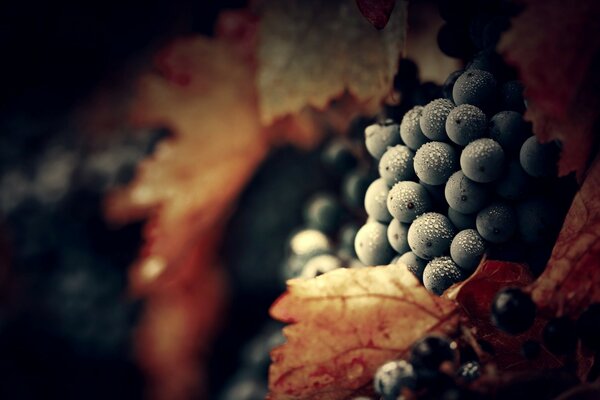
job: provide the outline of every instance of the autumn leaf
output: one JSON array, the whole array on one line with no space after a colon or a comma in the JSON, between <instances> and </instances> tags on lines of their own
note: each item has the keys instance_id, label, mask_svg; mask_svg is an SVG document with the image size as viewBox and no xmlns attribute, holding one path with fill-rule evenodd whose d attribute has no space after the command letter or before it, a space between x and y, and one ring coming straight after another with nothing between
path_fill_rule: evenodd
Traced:
<instances>
[{"instance_id":1,"label":"autumn leaf","mask_svg":"<svg viewBox=\"0 0 600 400\"><path fill-rule=\"evenodd\" d=\"M510 30L500 39L499 50L509 63L517 67L526 88L525 94L528 100L528 109L525 116L532 121L536 135L544 141L559 139L564 144L558 171L562 175L576 170L580 177L590 162L596 140L594 125L600 115L600 99L596 93L599 82L597 54L600 49L600 26L597 22L600 17L600 3L596 1L578 1L567 4L559 0L540 1L524 0L524 12L513 19Z\"/></svg>"},{"instance_id":2,"label":"autumn leaf","mask_svg":"<svg viewBox=\"0 0 600 400\"><path fill-rule=\"evenodd\" d=\"M556 243L545 271L531 286L532 295L536 303L547 313L553 315L577 315L590 303L600 301L600 239L600 204L598 200L600 193L600 159L596 159L586 177L585 181L574 199Z\"/></svg>"},{"instance_id":3,"label":"autumn leaf","mask_svg":"<svg viewBox=\"0 0 600 400\"><path fill-rule=\"evenodd\" d=\"M450 333L457 328L458 317L456 306L452 301L431 295L403 265L357 269L339 269L310 280L292 280L288 282L288 291L273 304L270 314L275 318L292 324L283 329L288 342L271 353L273 363L270 370L270 399L344 399L369 384L377 367L386 361L402 356L409 349L413 342L428 332Z\"/></svg>"},{"instance_id":4,"label":"autumn leaf","mask_svg":"<svg viewBox=\"0 0 600 400\"><path fill-rule=\"evenodd\" d=\"M386 26L394 7L396 0L355 0L360 11L369 22L378 29L382 29Z\"/></svg>"},{"instance_id":5,"label":"autumn leaf","mask_svg":"<svg viewBox=\"0 0 600 400\"><path fill-rule=\"evenodd\" d=\"M257 81L261 118L264 125L284 123L277 129L278 138L290 131L289 135L305 138L305 144L315 143L313 136L320 135L319 123L310 123L311 118L320 119L318 111L322 111L342 100L344 112L336 115L344 117L346 125L358 112L373 114L391 90L392 82L405 41L406 25L406 2L402 1L397 4L385 29L378 31L364 19L353 0L338 0L325 2L300 0L286 1L267 0L263 2L257 12L260 16ZM297 124L296 116L301 116Z\"/></svg>"}]
</instances>

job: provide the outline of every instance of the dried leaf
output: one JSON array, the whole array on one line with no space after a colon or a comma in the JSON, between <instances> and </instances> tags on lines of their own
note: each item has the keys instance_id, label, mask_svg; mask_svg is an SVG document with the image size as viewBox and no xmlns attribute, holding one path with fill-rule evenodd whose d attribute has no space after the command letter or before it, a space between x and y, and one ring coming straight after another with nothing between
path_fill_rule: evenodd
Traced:
<instances>
[{"instance_id":1,"label":"dried leaf","mask_svg":"<svg viewBox=\"0 0 600 400\"><path fill-rule=\"evenodd\" d=\"M258 84L261 118L266 126L280 119L305 112L307 108L323 110L334 100L347 93L351 96L355 111L374 112L381 102L391 90L392 82L404 44L406 31L406 1L397 4L385 29L378 31L365 20L352 0L318 1L295 0L282 2L273 0L266 0L258 11L261 16L259 35L258 64Z\"/></svg>"},{"instance_id":2,"label":"dried leaf","mask_svg":"<svg viewBox=\"0 0 600 400\"><path fill-rule=\"evenodd\" d=\"M311 280L292 280L288 282L288 291L272 306L271 313L274 318L293 324L283 329L288 342L271 352L273 363L270 370L270 399L344 399L370 383L376 368L384 362L403 355L418 338L431 331L449 333L456 329L458 316L454 302L429 294L403 265L391 265L384 267L336 270Z\"/></svg>"},{"instance_id":3,"label":"dried leaf","mask_svg":"<svg viewBox=\"0 0 600 400\"><path fill-rule=\"evenodd\" d=\"M594 124L600 115L600 102L596 89L600 81L597 74L598 64L597 54L600 49L600 26L597 22L600 17L600 3L596 1L579 1L567 4L560 0L539 1L535 0L524 0L525 11L513 20L510 30L502 37L499 48L509 62L518 68L526 89L529 107L525 117L533 122L535 133L544 141L559 139L564 145L559 166L559 173L563 175L576 170L580 176L589 163L595 141Z\"/></svg>"},{"instance_id":4,"label":"dried leaf","mask_svg":"<svg viewBox=\"0 0 600 400\"><path fill-rule=\"evenodd\" d=\"M600 233L600 203L598 199L600 195L600 159L597 159L590 169L582 186L574 199L554 248L546 270L531 286L532 295L536 303L547 313L551 315L576 315L592 302L600 302Z\"/></svg>"},{"instance_id":5,"label":"dried leaf","mask_svg":"<svg viewBox=\"0 0 600 400\"><path fill-rule=\"evenodd\" d=\"M198 371L202 352L207 350L216 326L224 294L217 251L228 213L239 192L268 148L261 134L252 69L243 54L225 40L210 40L199 37L179 40L163 51L156 60L159 73L148 74L140 80L133 115L134 122L143 126L166 126L174 133L173 139L160 143L153 157L141 163L134 183L112 194L107 203L107 213L112 220L118 222L142 216L150 218L144 230L145 243L139 258L130 272L134 292L148 296L148 307L140 327L138 356L153 382L153 399L187 399L197 394L202 373Z\"/></svg>"},{"instance_id":6,"label":"dried leaf","mask_svg":"<svg viewBox=\"0 0 600 400\"><path fill-rule=\"evenodd\" d=\"M355 0L360 11L369 22L378 29L382 29L386 26L394 7L396 0Z\"/></svg>"}]
</instances>

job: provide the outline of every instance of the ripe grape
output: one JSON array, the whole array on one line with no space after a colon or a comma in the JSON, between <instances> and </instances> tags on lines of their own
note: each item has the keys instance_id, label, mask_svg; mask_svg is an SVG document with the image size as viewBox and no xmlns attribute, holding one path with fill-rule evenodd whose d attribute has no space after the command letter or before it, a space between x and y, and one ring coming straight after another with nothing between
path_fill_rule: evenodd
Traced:
<instances>
[{"instance_id":1,"label":"ripe grape","mask_svg":"<svg viewBox=\"0 0 600 400\"><path fill-rule=\"evenodd\" d=\"M460 232L454 237L450 247L450 252L452 259L458 266L467 271L473 271L478 265L486 249L486 243L476 230L472 229L468 229Z\"/></svg>"},{"instance_id":2,"label":"ripe grape","mask_svg":"<svg viewBox=\"0 0 600 400\"><path fill-rule=\"evenodd\" d=\"M365 194L364 203L365 209L368 215L377 221L386 223L391 221L392 217L388 211L387 203L388 194L390 190L384 180L381 178L372 182Z\"/></svg>"},{"instance_id":3,"label":"ripe grape","mask_svg":"<svg viewBox=\"0 0 600 400\"><path fill-rule=\"evenodd\" d=\"M409 245L408 247L407 237L409 225L402 223L396 219L393 219L389 225L387 231L387 237L390 244L395 251L402 254L410 250Z\"/></svg>"},{"instance_id":4,"label":"ripe grape","mask_svg":"<svg viewBox=\"0 0 600 400\"><path fill-rule=\"evenodd\" d=\"M554 142L541 144L534 135L524 142L521 148L519 157L521 165L525 171L531 176L536 178L553 176L556 175L556 166L558 158L558 148Z\"/></svg>"},{"instance_id":5,"label":"ripe grape","mask_svg":"<svg viewBox=\"0 0 600 400\"><path fill-rule=\"evenodd\" d=\"M504 162L504 152L501 146L494 140L487 138L482 138L469 143L462 152L460 158L460 165L463 172L468 178L476 182L483 183L489 183L499 178L503 172Z\"/></svg>"},{"instance_id":6,"label":"ripe grape","mask_svg":"<svg viewBox=\"0 0 600 400\"><path fill-rule=\"evenodd\" d=\"M477 230L482 237L486 240L493 243L500 243L508 241L515 231L517 222L516 214L513 208L508 204L501 202L496 202L478 212L476 219L476 224Z\"/></svg>"},{"instance_id":7,"label":"ripe grape","mask_svg":"<svg viewBox=\"0 0 600 400\"><path fill-rule=\"evenodd\" d=\"M459 230L474 228L476 227L476 213L470 214L464 214L457 211L450 207L448 207L447 215L450 220L455 227Z\"/></svg>"},{"instance_id":8,"label":"ripe grape","mask_svg":"<svg viewBox=\"0 0 600 400\"><path fill-rule=\"evenodd\" d=\"M487 202L488 198L487 189L485 185L473 181L466 177L462 171L456 171L448 180L445 187L445 198L449 206L455 210L464 214L469 214L474 213L482 209Z\"/></svg>"},{"instance_id":9,"label":"ripe grape","mask_svg":"<svg viewBox=\"0 0 600 400\"><path fill-rule=\"evenodd\" d=\"M342 140L338 139L330 141L321 154L321 161L327 170L338 176L350 171L357 165L358 161L348 144Z\"/></svg>"},{"instance_id":10,"label":"ripe grape","mask_svg":"<svg viewBox=\"0 0 600 400\"><path fill-rule=\"evenodd\" d=\"M400 135L402 140L406 146L415 151L424 144L428 142L429 140L422 132L419 121L422 115L423 107L421 106L415 106L403 116L400 126Z\"/></svg>"},{"instance_id":11,"label":"ripe grape","mask_svg":"<svg viewBox=\"0 0 600 400\"><path fill-rule=\"evenodd\" d=\"M300 256L330 251L332 248L329 238L321 231L314 229L304 229L293 234L289 241L289 250L292 255L300 255Z\"/></svg>"},{"instance_id":12,"label":"ripe grape","mask_svg":"<svg viewBox=\"0 0 600 400\"><path fill-rule=\"evenodd\" d=\"M469 104L461 104L449 112L445 126L448 137L455 143L459 145L464 146L476 139L483 138L486 134L486 130L487 119L484 113L478 108Z\"/></svg>"},{"instance_id":13,"label":"ripe grape","mask_svg":"<svg viewBox=\"0 0 600 400\"><path fill-rule=\"evenodd\" d=\"M496 327L510 334L518 334L526 331L533 324L536 312L536 306L528 294L524 293L521 289L508 287L501 290L496 294L492 303L492 321Z\"/></svg>"},{"instance_id":14,"label":"ripe grape","mask_svg":"<svg viewBox=\"0 0 600 400\"><path fill-rule=\"evenodd\" d=\"M427 260L422 259L415 254L411 251L407 251L407 252L401 255L397 262L397 263L401 263L406 265L408 270L415 275L416 278L421 282L423 278L423 273L424 269L427 264Z\"/></svg>"},{"instance_id":15,"label":"ripe grape","mask_svg":"<svg viewBox=\"0 0 600 400\"><path fill-rule=\"evenodd\" d=\"M342 263L340 259L334 255L326 254L322 254L314 257L307 261L302 270L300 274L300 278L307 278L305 279L313 278L320 275L338 268L342 267Z\"/></svg>"},{"instance_id":16,"label":"ripe grape","mask_svg":"<svg viewBox=\"0 0 600 400\"><path fill-rule=\"evenodd\" d=\"M361 169L355 169L346 175L343 179L341 193L342 191L342 198L345 204L353 208L358 208L363 206L363 204L366 192L372 180L368 172Z\"/></svg>"},{"instance_id":17,"label":"ripe grape","mask_svg":"<svg viewBox=\"0 0 600 400\"><path fill-rule=\"evenodd\" d=\"M495 78L490 72L474 69L467 69L457 80L453 88L453 99L456 105L467 104L473 105L485 110L493 105L496 94L496 88L497 84Z\"/></svg>"},{"instance_id":18,"label":"ripe grape","mask_svg":"<svg viewBox=\"0 0 600 400\"><path fill-rule=\"evenodd\" d=\"M522 197L528 193L531 182L531 178L526 174L518 160L510 160L507 164L506 168L502 175L495 183L495 192L506 200L516 200Z\"/></svg>"},{"instance_id":19,"label":"ripe grape","mask_svg":"<svg viewBox=\"0 0 600 400\"><path fill-rule=\"evenodd\" d=\"M440 142L430 142L421 146L417 151L414 158L414 169L419 179L428 184L433 185L440 185L446 182L449 177L458 169L458 157L453 147L446 143Z\"/></svg>"},{"instance_id":20,"label":"ripe grape","mask_svg":"<svg viewBox=\"0 0 600 400\"><path fill-rule=\"evenodd\" d=\"M337 228L342 217L343 210L341 205L335 197L328 193L319 193L310 199L304 211L305 220L308 227L317 229L329 233L334 232Z\"/></svg>"},{"instance_id":21,"label":"ripe grape","mask_svg":"<svg viewBox=\"0 0 600 400\"><path fill-rule=\"evenodd\" d=\"M453 87L456 81L464 72L464 70L458 70L451 73L446 80L443 85L443 94L445 98L452 101L452 93Z\"/></svg>"},{"instance_id":22,"label":"ripe grape","mask_svg":"<svg viewBox=\"0 0 600 400\"><path fill-rule=\"evenodd\" d=\"M384 364L376 371L374 378L373 385L376 392L385 400L396 400L403 388L415 389L416 383L416 374L412 365L402 359L397 361L391 361Z\"/></svg>"},{"instance_id":23,"label":"ripe grape","mask_svg":"<svg viewBox=\"0 0 600 400\"><path fill-rule=\"evenodd\" d=\"M408 242L411 249L418 257L428 260L447 254L454 234L454 227L446 216L439 213L429 212L418 217L411 225L408 232Z\"/></svg>"},{"instance_id":24,"label":"ripe grape","mask_svg":"<svg viewBox=\"0 0 600 400\"><path fill-rule=\"evenodd\" d=\"M418 216L430 210L432 206L430 197L425 188L421 185L415 182L409 181L403 181L396 184L389 192L387 199L387 209L393 217L404 223L410 223Z\"/></svg>"},{"instance_id":25,"label":"ripe grape","mask_svg":"<svg viewBox=\"0 0 600 400\"><path fill-rule=\"evenodd\" d=\"M423 274L423 284L427 290L439 296L443 294L444 291L454 284L460 282L464 277L464 273L449 256L444 256L435 258L428 263L425 268Z\"/></svg>"},{"instance_id":26,"label":"ripe grape","mask_svg":"<svg viewBox=\"0 0 600 400\"><path fill-rule=\"evenodd\" d=\"M450 112L454 107L454 104L449 99L435 99L429 103L423 108L419 123L423 134L428 138L435 141L440 141L447 140L448 137L445 131L445 125L447 117Z\"/></svg>"},{"instance_id":27,"label":"ripe grape","mask_svg":"<svg viewBox=\"0 0 600 400\"><path fill-rule=\"evenodd\" d=\"M415 175L413 164L414 152L404 145L396 145L396 146L388 148L381 158L379 164L379 173L390 188L396 183L402 181L414 179Z\"/></svg>"},{"instance_id":28,"label":"ripe grape","mask_svg":"<svg viewBox=\"0 0 600 400\"><path fill-rule=\"evenodd\" d=\"M356 235L360 227L354 223L348 223L341 227L338 233L339 243L339 247L342 249L349 249L353 254L354 250L354 243Z\"/></svg>"},{"instance_id":29,"label":"ripe grape","mask_svg":"<svg viewBox=\"0 0 600 400\"><path fill-rule=\"evenodd\" d=\"M457 358L456 344L445 337L434 334L430 334L415 342L411 348L410 357L410 361L415 368L422 368L431 371L437 371L443 362L455 362Z\"/></svg>"},{"instance_id":30,"label":"ripe grape","mask_svg":"<svg viewBox=\"0 0 600 400\"><path fill-rule=\"evenodd\" d=\"M557 230L560 225L558 218L558 211L554 205L547 199L540 197L535 197L526 200L518 204L516 208L520 238L527 243L540 243L546 241L552 241Z\"/></svg>"},{"instance_id":31,"label":"ripe grape","mask_svg":"<svg viewBox=\"0 0 600 400\"><path fill-rule=\"evenodd\" d=\"M368 126L365 130L365 144L368 152L378 161L385 152L388 147L400 144L399 128L398 124L396 124L391 120L387 120L382 124L377 123Z\"/></svg>"},{"instance_id":32,"label":"ripe grape","mask_svg":"<svg viewBox=\"0 0 600 400\"><path fill-rule=\"evenodd\" d=\"M518 152L525 141L531 133L530 125L526 122L520 114L514 111L503 111L494 115L490 121L490 137L501 145L505 152L511 154Z\"/></svg>"},{"instance_id":33,"label":"ripe grape","mask_svg":"<svg viewBox=\"0 0 600 400\"><path fill-rule=\"evenodd\" d=\"M582 344L592 350L600 350L600 303L593 303L579 316L577 323L577 333L582 342Z\"/></svg>"},{"instance_id":34,"label":"ripe grape","mask_svg":"<svg viewBox=\"0 0 600 400\"><path fill-rule=\"evenodd\" d=\"M388 263L394 256L394 252L387 239L387 226L378 222L370 222L361 227L358 232L355 239L355 251L360 261L366 265L383 265Z\"/></svg>"},{"instance_id":35,"label":"ripe grape","mask_svg":"<svg viewBox=\"0 0 600 400\"><path fill-rule=\"evenodd\" d=\"M549 320L544 328L542 335L545 347L551 352L558 355L569 353L575 350L577 343L577 336L575 323L567 317L560 317Z\"/></svg>"}]
</instances>

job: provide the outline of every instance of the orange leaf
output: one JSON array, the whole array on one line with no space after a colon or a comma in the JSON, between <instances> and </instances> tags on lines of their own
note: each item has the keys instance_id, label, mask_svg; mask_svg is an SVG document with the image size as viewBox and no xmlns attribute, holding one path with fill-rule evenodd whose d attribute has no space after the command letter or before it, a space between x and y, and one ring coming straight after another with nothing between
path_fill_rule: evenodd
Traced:
<instances>
[{"instance_id":1,"label":"orange leaf","mask_svg":"<svg viewBox=\"0 0 600 400\"><path fill-rule=\"evenodd\" d=\"M526 118L533 122L535 134L544 141L560 139L564 145L558 172L563 175L575 170L580 175L586 168L593 150L595 140L594 123L600 115L600 102L596 89L598 84L597 63L594 58L600 48L600 26L597 22L600 17L600 2L591 0L572 2L567 5L562 0L523 0L525 10L513 20L510 30L502 37L499 48L509 62L518 68L526 89L525 94L529 101Z\"/></svg>"},{"instance_id":2,"label":"orange leaf","mask_svg":"<svg viewBox=\"0 0 600 400\"><path fill-rule=\"evenodd\" d=\"M378 31L362 16L355 2L351 0L318 1L295 0L287 1L265 0L260 7L261 22L259 30L258 71L257 77L261 118L265 126L279 120L304 114L309 110L323 110L333 101L345 95L352 99L354 115L357 111L373 113L391 90L392 82L404 44L406 31L406 2L402 1L397 4L385 29ZM310 130L301 122L297 129L310 135L319 135L314 129ZM353 113L347 113L348 119Z\"/></svg>"},{"instance_id":3,"label":"orange leaf","mask_svg":"<svg viewBox=\"0 0 600 400\"><path fill-rule=\"evenodd\" d=\"M272 306L271 313L273 317L293 324L283 329L288 342L271 352L273 363L270 370L270 399L343 399L369 385L376 368L386 361L402 356L418 338L431 331L448 333L456 329L458 315L453 301L431 295L404 266L391 265L384 267L336 270L311 280L292 280L288 282L288 291Z\"/></svg>"}]
</instances>

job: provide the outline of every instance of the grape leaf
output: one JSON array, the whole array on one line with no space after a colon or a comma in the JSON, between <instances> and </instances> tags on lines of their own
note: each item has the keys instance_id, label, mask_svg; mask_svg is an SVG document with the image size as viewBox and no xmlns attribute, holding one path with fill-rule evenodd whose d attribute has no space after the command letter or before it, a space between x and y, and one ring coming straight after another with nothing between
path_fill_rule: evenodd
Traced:
<instances>
[{"instance_id":1,"label":"grape leaf","mask_svg":"<svg viewBox=\"0 0 600 400\"><path fill-rule=\"evenodd\" d=\"M312 111L326 109L330 103L344 95L351 99L355 112L345 114L353 115L358 111L374 113L381 102L390 92L392 82L404 44L406 31L406 2L402 1L396 6L385 29L378 31L365 20L352 0L337 0L325 2L300 0L286 1L267 0L262 3L258 12L261 17L259 32L258 65L257 81L261 118L265 126L282 119L292 119L299 114L306 114L308 108Z\"/></svg>"},{"instance_id":2,"label":"grape leaf","mask_svg":"<svg viewBox=\"0 0 600 400\"><path fill-rule=\"evenodd\" d=\"M169 127L175 137L160 143L154 155L142 163L132 184L113 193L107 200L107 213L110 219L119 222L142 216L150 217L144 231L145 243L139 258L130 273L133 291L148 297L148 307L140 327L138 356L154 383L153 391L158 399L189 398L199 387L199 353L207 351L210 337L214 332L224 294L217 251L227 216L237 195L265 153L267 148L259 122L252 68L242 54L225 40L211 40L198 37L177 40L157 56L157 73L148 73L140 79L138 92L135 98L132 119L137 125Z\"/></svg>"},{"instance_id":3,"label":"grape leaf","mask_svg":"<svg viewBox=\"0 0 600 400\"><path fill-rule=\"evenodd\" d=\"M275 302L271 309L271 314L274 318L293 324L283 329L288 342L271 352L273 363L270 370L270 399L344 399L369 384L375 369L385 361L402 356L417 339L431 331L446 333L453 332L457 328L458 316L455 302L431 295L425 289L405 267L400 265L357 269L339 269L310 280L288 280L288 291Z\"/></svg>"},{"instance_id":4,"label":"grape leaf","mask_svg":"<svg viewBox=\"0 0 600 400\"><path fill-rule=\"evenodd\" d=\"M383 29L388 22L394 7L396 0L355 0L360 11L369 22L378 29Z\"/></svg>"},{"instance_id":5,"label":"grape leaf","mask_svg":"<svg viewBox=\"0 0 600 400\"><path fill-rule=\"evenodd\" d=\"M600 301L600 234L600 203L598 199L600 195L600 159L596 159L586 177L570 208L545 271L531 286L532 295L536 303L547 313L553 315L576 315L592 302Z\"/></svg>"},{"instance_id":6,"label":"grape leaf","mask_svg":"<svg viewBox=\"0 0 600 400\"><path fill-rule=\"evenodd\" d=\"M512 21L511 28L501 39L499 50L511 64L516 66L525 85L528 102L527 118L533 122L536 135L544 141L560 139L564 145L558 171L562 176L574 170L581 176L592 156L596 137L593 127L600 115L600 97L596 94L599 82L597 53L600 49L600 26L597 22L600 17L600 1L580 1L567 4L560 0L539 1L525 0L523 12Z\"/></svg>"}]
</instances>

